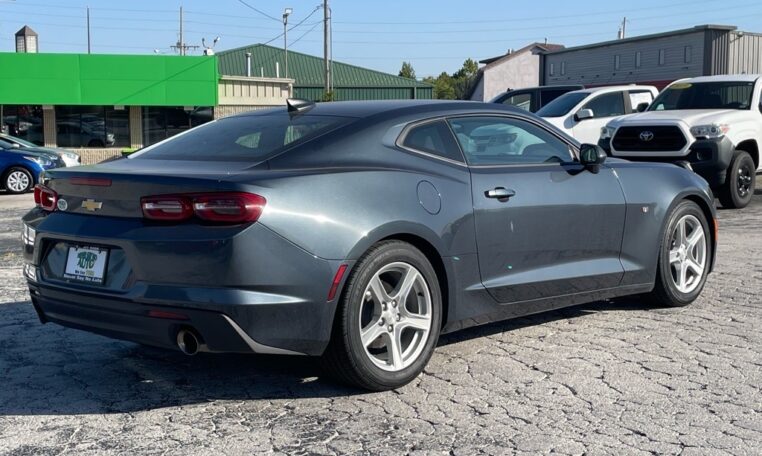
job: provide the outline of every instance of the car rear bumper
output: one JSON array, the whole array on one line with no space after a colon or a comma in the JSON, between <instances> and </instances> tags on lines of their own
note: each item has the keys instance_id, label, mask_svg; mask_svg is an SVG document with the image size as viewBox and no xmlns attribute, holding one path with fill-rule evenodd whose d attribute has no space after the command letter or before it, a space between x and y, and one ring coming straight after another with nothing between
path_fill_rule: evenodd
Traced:
<instances>
[{"instance_id":1,"label":"car rear bumper","mask_svg":"<svg viewBox=\"0 0 762 456\"><path fill-rule=\"evenodd\" d=\"M41 215L34 210L23 219L33 232L25 235L25 274L34 306L43 322L48 321L116 338L157 346L177 349L177 332L182 329L192 329L204 340L201 349L212 352L244 352L319 355L324 351L330 338L337 298L327 299L336 271L343 261L321 259L304 251L260 224L238 229L187 225L182 230L175 228L171 238L142 222L103 217L98 219L70 214L66 218ZM99 285L68 280L63 273L67 246L96 245L109 249L104 282Z\"/></svg>"}]
</instances>

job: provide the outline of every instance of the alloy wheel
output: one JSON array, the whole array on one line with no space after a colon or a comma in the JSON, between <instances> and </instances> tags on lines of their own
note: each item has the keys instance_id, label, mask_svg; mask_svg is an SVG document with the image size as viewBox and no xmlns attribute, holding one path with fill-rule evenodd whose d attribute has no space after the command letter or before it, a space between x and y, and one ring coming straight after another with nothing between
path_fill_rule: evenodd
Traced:
<instances>
[{"instance_id":1,"label":"alloy wheel","mask_svg":"<svg viewBox=\"0 0 762 456\"><path fill-rule=\"evenodd\" d=\"M679 219L674 228L671 237L669 253L669 259L672 282L680 293L691 293L699 286L707 265L707 245L706 234L701 223L694 215L688 214Z\"/></svg>"},{"instance_id":2,"label":"alloy wheel","mask_svg":"<svg viewBox=\"0 0 762 456\"><path fill-rule=\"evenodd\" d=\"M738 194L741 198L745 198L751 190L752 182L752 171L748 165L744 164L738 169L737 182L737 190Z\"/></svg>"},{"instance_id":3,"label":"alloy wheel","mask_svg":"<svg viewBox=\"0 0 762 456\"><path fill-rule=\"evenodd\" d=\"M24 172L19 170L15 170L9 174L6 180L6 187L10 190L14 192L22 192L27 190L30 184L30 180L28 175Z\"/></svg>"},{"instance_id":4,"label":"alloy wheel","mask_svg":"<svg viewBox=\"0 0 762 456\"><path fill-rule=\"evenodd\" d=\"M361 340L365 353L373 364L384 370L395 372L400 371L408 367L418 359L427 343L431 331L432 317L432 300L428 286L424 277L414 266L404 262L395 262L385 266L375 273L366 288L360 306L359 324Z\"/></svg>"}]
</instances>

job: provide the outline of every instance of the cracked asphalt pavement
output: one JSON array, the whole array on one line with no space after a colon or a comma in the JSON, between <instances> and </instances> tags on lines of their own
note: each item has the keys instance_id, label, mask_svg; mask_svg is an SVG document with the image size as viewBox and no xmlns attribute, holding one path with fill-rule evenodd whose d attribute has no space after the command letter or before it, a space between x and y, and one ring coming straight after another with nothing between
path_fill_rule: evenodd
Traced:
<instances>
[{"instance_id":1,"label":"cracked asphalt pavement","mask_svg":"<svg viewBox=\"0 0 762 456\"><path fill-rule=\"evenodd\" d=\"M49 324L40 324L31 306L21 271L19 218L32 203L31 196L0 195L0 429L0 455L64 454L389 454L713 454L762 454L762 300L762 194L744 211L719 211L721 234L717 266L702 295L691 307L657 310L641 299L595 303L467 330L443 337L424 374L411 384L395 392L367 393L339 386L324 376L316 360L298 357L184 355L123 342Z\"/></svg>"}]
</instances>

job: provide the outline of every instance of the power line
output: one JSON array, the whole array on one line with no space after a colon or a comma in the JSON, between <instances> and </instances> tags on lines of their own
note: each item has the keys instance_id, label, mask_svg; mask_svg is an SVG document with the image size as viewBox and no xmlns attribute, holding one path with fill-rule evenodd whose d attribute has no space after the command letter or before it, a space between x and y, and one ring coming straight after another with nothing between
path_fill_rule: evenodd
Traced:
<instances>
[{"instance_id":1,"label":"power line","mask_svg":"<svg viewBox=\"0 0 762 456\"><path fill-rule=\"evenodd\" d=\"M254 7L243 0L238 0L238 2L253 10L263 16L271 19L278 22L281 22L281 19L276 18Z\"/></svg>"}]
</instances>

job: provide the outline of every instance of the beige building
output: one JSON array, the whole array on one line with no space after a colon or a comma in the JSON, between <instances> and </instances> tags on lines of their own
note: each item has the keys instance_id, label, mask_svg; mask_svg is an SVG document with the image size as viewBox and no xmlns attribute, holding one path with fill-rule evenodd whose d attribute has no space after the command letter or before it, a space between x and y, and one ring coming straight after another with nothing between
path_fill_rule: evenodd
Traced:
<instances>
[{"instance_id":1,"label":"beige building","mask_svg":"<svg viewBox=\"0 0 762 456\"><path fill-rule=\"evenodd\" d=\"M533 43L518 50L510 50L504 55L487 59L480 61L484 66L480 68L477 77L470 99L478 101L488 101L506 90L539 86L542 72L540 67L542 63L541 54L561 50L564 46L555 44Z\"/></svg>"}]
</instances>

